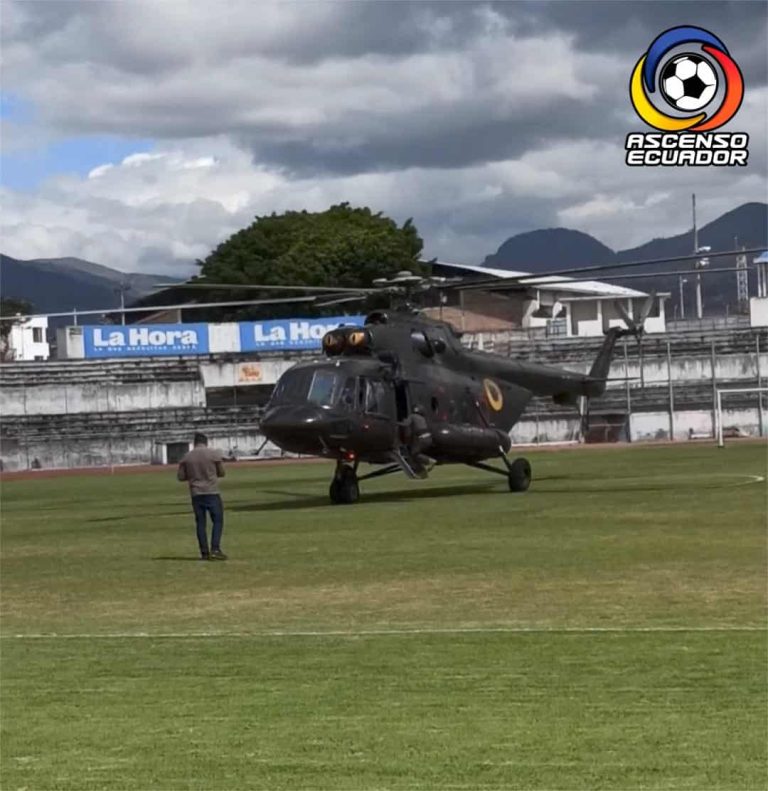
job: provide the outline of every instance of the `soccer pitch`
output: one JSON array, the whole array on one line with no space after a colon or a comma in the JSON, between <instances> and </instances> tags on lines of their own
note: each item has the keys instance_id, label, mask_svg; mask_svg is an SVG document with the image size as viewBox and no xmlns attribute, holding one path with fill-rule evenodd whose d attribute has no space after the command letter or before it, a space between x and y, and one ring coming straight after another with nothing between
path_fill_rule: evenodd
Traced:
<instances>
[{"instance_id":1,"label":"soccer pitch","mask_svg":"<svg viewBox=\"0 0 768 791\"><path fill-rule=\"evenodd\" d=\"M722 450L706 445L529 453L535 480L528 494L509 494L504 479L465 468L439 468L427 483L393 477L362 483L362 500L352 507L327 505L330 464L230 467L224 483L226 562L199 563L187 494L170 469L159 473L8 481L2 487L2 687L2 789L16 789L494 789L764 789L768 780L766 578L766 445L732 443Z\"/></svg>"}]
</instances>

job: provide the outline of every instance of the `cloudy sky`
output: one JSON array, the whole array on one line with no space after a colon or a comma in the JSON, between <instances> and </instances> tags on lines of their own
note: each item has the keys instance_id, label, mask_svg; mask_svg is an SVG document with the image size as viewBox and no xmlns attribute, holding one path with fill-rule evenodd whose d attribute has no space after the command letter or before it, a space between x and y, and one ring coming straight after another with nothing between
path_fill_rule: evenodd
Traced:
<instances>
[{"instance_id":1,"label":"cloudy sky","mask_svg":"<svg viewBox=\"0 0 768 791\"><path fill-rule=\"evenodd\" d=\"M194 261L257 215L290 209L321 210L341 200L378 209L401 221L412 216L425 241L425 254L476 264L514 233L563 225L590 233L617 250L690 228L690 193L696 191L702 224L748 200L766 200L768 172L768 5L762 2L511 2L507 3L303 2L183 2L2 0L2 154L0 251L18 258L78 256L124 270L188 274ZM634 64L662 29L679 24L701 25L722 38L745 75L745 104L725 130L750 132L751 150L748 168L641 169L625 167L623 145L627 132L650 131L632 111L626 87Z\"/></svg>"}]
</instances>

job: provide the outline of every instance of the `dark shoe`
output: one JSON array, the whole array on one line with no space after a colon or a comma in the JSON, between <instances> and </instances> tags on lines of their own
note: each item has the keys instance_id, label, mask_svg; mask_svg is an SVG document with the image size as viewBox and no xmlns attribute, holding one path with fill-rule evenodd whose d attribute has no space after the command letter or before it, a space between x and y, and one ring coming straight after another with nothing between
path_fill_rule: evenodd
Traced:
<instances>
[{"instance_id":1,"label":"dark shoe","mask_svg":"<svg viewBox=\"0 0 768 791\"><path fill-rule=\"evenodd\" d=\"M210 554L208 553L202 553L200 559L202 561L206 561L210 560Z\"/></svg>"},{"instance_id":2,"label":"dark shoe","mask_svg":"<svg viewBox=\"0 0 768 791\"><path fill-rule=\"evenodd\" d=\"M227 560L227 555L220 550L212 551L210 556L212 560Z\"/></svg>"}]
</instances>

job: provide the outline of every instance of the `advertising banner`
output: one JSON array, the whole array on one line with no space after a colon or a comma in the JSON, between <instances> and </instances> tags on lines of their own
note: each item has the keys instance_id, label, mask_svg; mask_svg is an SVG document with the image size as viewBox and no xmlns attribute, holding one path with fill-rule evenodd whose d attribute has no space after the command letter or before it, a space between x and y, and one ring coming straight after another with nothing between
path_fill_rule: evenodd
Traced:
<instances>
[{"instance_id":1,"label":"advertising banner","mask_svg":"<svg viewBox=\"0 0 768 791\"><path fill-rule=\"evenodd\" d=\"M169 356L206 354L209 350L208 333L208 324L163 324L120 326L111 325L83 327L84 355L86 359L116 357L143 357L164 355Z\"/></svg>"},{"instance_id":2,"label":"advertising banner","mask_svg":"<svg viewBox=\"0 0 768 791\"><path fill-rule=\"evenodd\" d=\"M237 376L237 384L262 384L264 377L262 366L258 363L243 363L238 365L236 370Z\"/></svg>"},{"instance_id":3,"label":"advertising banner","mask_svg":"<svg viewBox=\"0 0 768 791\"><path fill-rule=\"evenodd\" d=\"M321 350L321 342L325 333L343 324L352 325L362 325L366 317L360 315L352 316L325 317L314 319L289 319L258 322L240 322L241 351L277 351L300 350Z\"/></svg>"}]
</instances>

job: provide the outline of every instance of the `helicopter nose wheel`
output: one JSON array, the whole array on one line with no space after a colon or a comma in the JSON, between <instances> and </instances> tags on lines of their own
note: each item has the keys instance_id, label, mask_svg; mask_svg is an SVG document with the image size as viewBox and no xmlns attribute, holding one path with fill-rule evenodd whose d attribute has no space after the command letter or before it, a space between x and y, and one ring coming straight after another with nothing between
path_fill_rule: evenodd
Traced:
<instances>
[{"instance_id":1,"label":"helicopter nose wheel","mask_svg":"<svg viewBox=\"0 0 768 791\"><path fill-rule=\"evenodd\" d=\"M508 462L508 484L511 492L522 492L527 491L530 485L532 477L531 465L526 458L519 458L514 460L510 465Z\"/></svg>"},{"instance_id":2,"label":"helicopter nose wheel","mask_svg":"<svg viewBox=\"0 0 768 791\"><path fill-rule=\"evenodd\" d=\"M356 471L353 467L345 464L339 464L329 489L330 500L334 504L352 504L358 501L360 494Z\"/></svg>"}]
</instances>

